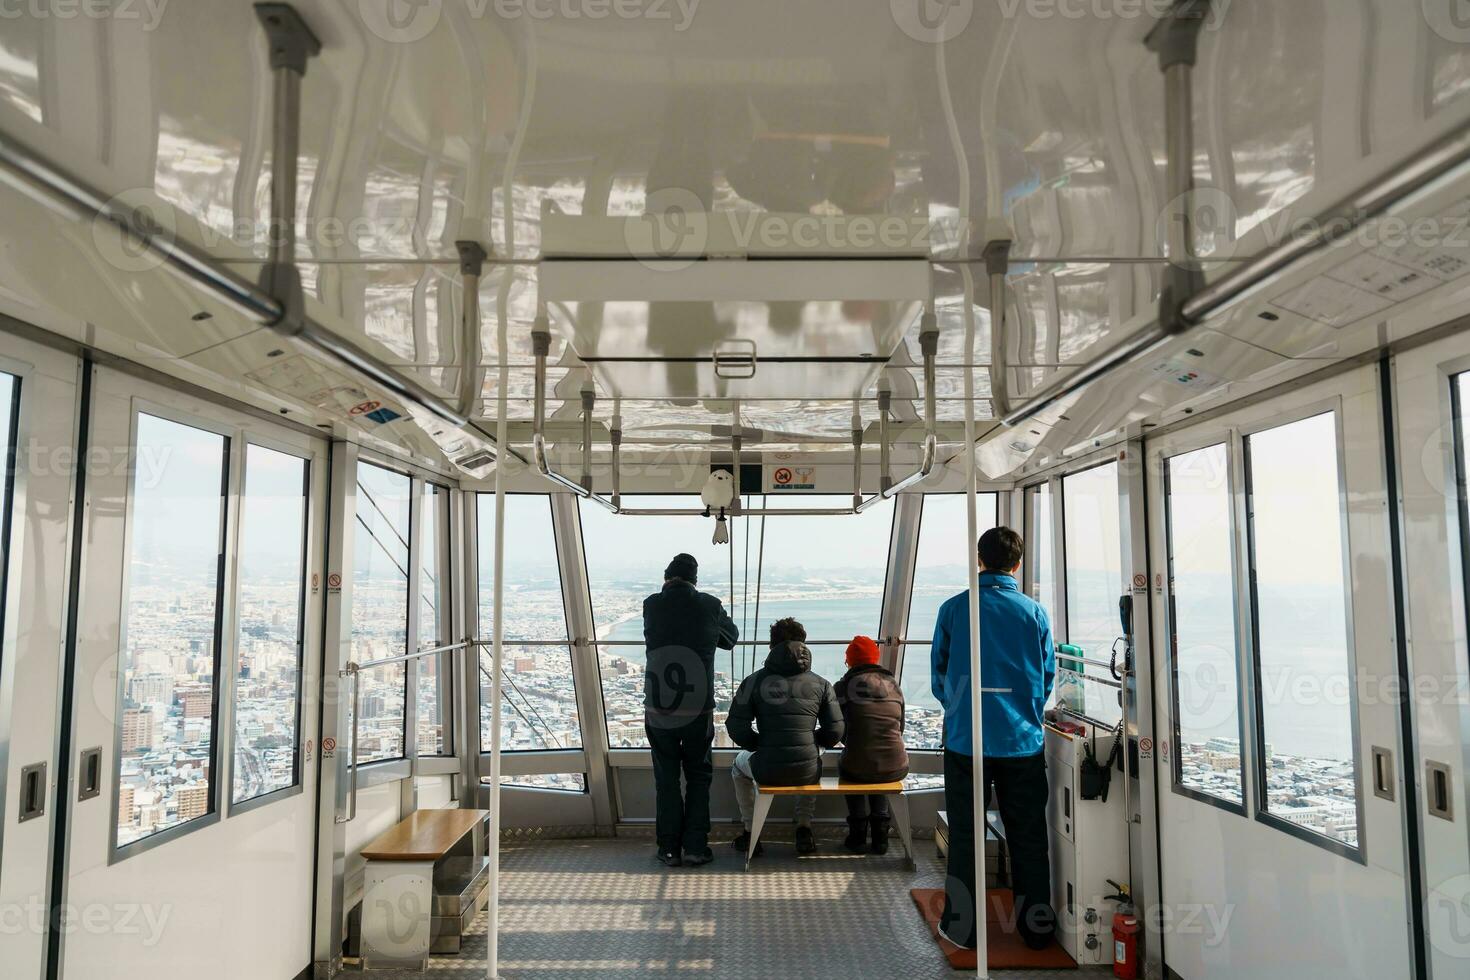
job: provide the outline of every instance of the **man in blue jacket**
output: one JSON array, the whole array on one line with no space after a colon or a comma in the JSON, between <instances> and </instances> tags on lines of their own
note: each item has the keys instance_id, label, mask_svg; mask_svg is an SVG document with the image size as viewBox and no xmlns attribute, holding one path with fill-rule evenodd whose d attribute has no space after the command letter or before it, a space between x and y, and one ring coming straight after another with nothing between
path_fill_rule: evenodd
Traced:
<instances>
[{"instance_id":1,"label":"man in blue jacket","mask_svg":"<svg viewBox=\"0 0 1470 980\"><path fill-rule=\"evenodd\" d=\"M1023 539L1014 531L1005 527L988 530L978 542L982 688L1005 693L983 693L983 763L979 775L987 795L993 786L1006 833L1018 928L1027 945L1038 950L1051 943L1056 929L1051 897L1046 806L1049 793L1044 760L1043 712L1055 679L1055 652L1048 615L1043 607L1022 593L1015 577L1024 553ZM948 940L966 949L977 946L977 911L975 871L974 752L972 735L969 591L946 600L938 614L931 651L933 693L944 709L945 793L950 835L945 906L939 927Z\"/></svg>"}]
</instances>

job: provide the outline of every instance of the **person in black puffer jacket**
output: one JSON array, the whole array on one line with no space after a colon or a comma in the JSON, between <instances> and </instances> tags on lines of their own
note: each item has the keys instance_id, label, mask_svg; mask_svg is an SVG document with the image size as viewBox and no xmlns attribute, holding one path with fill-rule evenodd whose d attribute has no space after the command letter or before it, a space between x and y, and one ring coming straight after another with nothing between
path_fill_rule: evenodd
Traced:
<instances>
[{"instance_id":1,"label":"person in black puffer jacket","mask_svg":"<svg viewBox=\"0 0 1470 980\"><path fill-rule=\"evenodd\" d=\"M667 866L699 866L714 860L707 841L710 828L709 796L713 775L715 649L733 649L739 632L717 597L698 591L698 561L688 554L676 555L665 571L663 589L645 599L643 610L646 647L645 690L645 726L653 760L656 795L656 832L659 860Z\"/></svg>"},{"instance_id":2,"label":"person in black puffer jacket","mask_svg":"<svg viewBox=\"0 0 1470 980\"><path fill-rule=\"evenodd\" d=\"M880 651L874 640L865 636L856 636L846 650L847 671L834 688L845 722L844 747L838 770L845 781L865 783L900 782L908 773L908 759L904 742L905 704L901 689L894 675L879 663ZM886 853L891 819L890 805L886 795L847 794L849 833L843 845L852 852Z\"/></svg>"},{"instance_id":3,"label":"person in black puffer jacket","mask_svg":"<svg viewBox=\"0 0 1470 980\"><path fill-rule=\"evenodd\" d=\"M746 830L734 846L744 852L748 847L758 784L799 787L819 782L821 774L821 749L837 747L843 736L844 724L831 683L811 671L811 652L805 644L806 631L795 619L783 619L771 625L771 649L763 667L743 681L735 696L726 723L727 732L741 749L732 767L736 795ZM797 847L799 853L808 854L816 850L811 824L817 798L799 795L796 799Z\"/></svg>"}]
</instances>

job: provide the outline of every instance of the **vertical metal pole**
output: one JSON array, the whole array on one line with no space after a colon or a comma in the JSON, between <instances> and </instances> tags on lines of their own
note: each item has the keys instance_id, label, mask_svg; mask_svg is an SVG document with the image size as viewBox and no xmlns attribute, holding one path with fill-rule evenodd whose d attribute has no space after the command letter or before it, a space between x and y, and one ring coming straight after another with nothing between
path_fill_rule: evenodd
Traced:
<instances>
[{"instance_id":1,"label":"vertical metal pole","mask_svg":"<svg viewBox=\"0 0 1470 980\"><path fill-rule=\"evenodd\" d=\"M888 428L888 424L891 405L891 391L886 388L880 388L878 395L879 414L880 470L880 479L879 488L880 492L887 492L891 487L893 483L890 472L890 444Z\"/></svg>"},{"instance_id":2,"label":"vertical metal pole","mask_svg":"<svg viewBox=\"0 0 1470 980\"><path fill-rule=\"evenodd\" d=\"M460 414L470 417L480 414L476 409L481 394L480 369L483 353L479 292L484 263L487 257L486 251L477 241L456 241L462 279L462 338L464 361L461 370L459 398L457 407ZM506 353L502 351L499 356L503 359Z\"/></svg>"},{"instance_id":3,"label":"vertical metal pole","mask_svg":"<svg viewBox=\"0 0 1470 980\"><path fill-rule=\"evenodd\" d=\"M860 404L860 400L854 399L853 405L852 428L853 462L853 505L855 509L862 503L862 459L863 429Z\"/></svg>"},{"instance_id":4,"label":"vertical metal pole","mask_svg":"<svg viewBox=\"0 0 1470 980\"><path fill-rule=\"evenodd\" d=\"M272 174L270 193L271 202L268 235L268 264L275 266L294 263L296 251L295 218L297 206L297 196L301 87L301 75L288 66L277 66L273 72Z\"/></svg>"},{"instance_id":5,"label":"vertical metal pole","mask_svg":"<svg viewBox=\"0 0 1470 980\"><path fill-rule=\"evenodd\" d=\"M1198 58L1199 37L1210 9L1209 0L1181 0L1147 37L1147 47L1157 54L1164 81L1168 217L1166 232L1169 263L1165 268L1159 307L1159 324L1166 333L1177 333L1189 328L1182 312L1184 304L1203 286L1203 275L1194 257L1194 175L1193 70Z\"/></svg>"},{"instance_id":6,"label":"vertical metal pole","mask_svg":"<svg viewBox=\"0 0 1470 980\"><path fill-rule=\"evenodd\" d=\"M1006 344L1006 277L1012 242L1008 240L991 240L984 249L989 285L991 336L990 361L992 415L999 418L1009 413L1010 405Z\"/></svg>"},{"instance_id":7,"label":"vertical metal pole","mask_svg":"<svg viewBox=\"0 0 1470 980\"><path fill-rule=\"evenodd\" d=\"M498 920L500 840L501 836L502 708L503 671L504 555L505 500L503 466L497 464L495 481L495 512L493 657L491 695L491 749L489 803L490 818L489 873L487 908L487 980L498 980ZM497 428L502 434L506 428L503 411Z\"/></svg>"},{"instance_id":8,"label":"vertical metal pole","mask_svg":"<svg viewBox=\"0 0 1470 980\"><path fill-rule=\"evenodd\" d=\"M988 978L988 957L986 871L986 819L984 782L982 778L984 753L980 621L980 602L978 572L978 520L977 509L978 475L976 465L974 386L974 353L975 327L973 305L973 280L968 266L963 266L966 366L964 370L965 419L965 460L967 484L967 536L962 543L968 572L970 652L970 677L973 773L973 802L975 841L975 902L978 978ZM926 378L931 396L933 380L931 375Z\"/></svg>"},{"instance_id":9,"label":"vertical metal pole","mask_svg":"<svg viewBox=\"0 0 1470 980\"><path fill-rule=\"evenodd\" d=\"M593 413L595 402L595 391L589 387L581 390L582 418L582 460L581 485L590 492L593 488L592 463Z\"/></svg>"}]
</instances>

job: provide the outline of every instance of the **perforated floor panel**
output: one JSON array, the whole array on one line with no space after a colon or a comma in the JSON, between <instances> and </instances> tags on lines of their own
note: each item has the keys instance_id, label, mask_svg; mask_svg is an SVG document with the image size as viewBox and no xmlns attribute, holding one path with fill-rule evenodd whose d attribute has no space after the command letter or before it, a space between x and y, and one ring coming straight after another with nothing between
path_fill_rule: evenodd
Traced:
<instances>
[{"instance_id":1,"label":"perforated floor panel","mask_svg":"<svg viewBox=\"0 0 1470 980\"><path fill-rule=\"evenodd\" d=\"M585 978L702 977L746 980L975 977L950 970L909 899L909 888L942 885L943 872L931 842L917 842L918 874L904 871L898 846L885 857L854 857L842 852L836 841L826 841L817 855L799 860L789 844L772 843L747 873L727 843L716 846L717 862L704 868L668 870L658 864L648 841L577 840L508 844L502 849L501 972L503 978ZM485 918L482 913L459 956L433 958L429 973L377 971L364 975L378 980L484 978ZM1089 980L1112 976L1110 968L1060 971L995 971L992 977L1072 977Z\"/></svg>"}]
</instances>

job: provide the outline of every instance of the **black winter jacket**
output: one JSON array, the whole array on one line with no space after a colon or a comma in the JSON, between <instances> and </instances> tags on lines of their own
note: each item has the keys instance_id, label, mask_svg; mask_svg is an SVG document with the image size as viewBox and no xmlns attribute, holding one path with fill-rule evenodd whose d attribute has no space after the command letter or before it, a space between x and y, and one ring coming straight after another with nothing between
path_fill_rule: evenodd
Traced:
<instances>
[{"instance_id":1,"label":"black winter jacket","mask_svg":"<svg viewBox=\"0 0 1470 980\"><path fill-rule=\"evenodd\" d=\"M898 781L908 774L908 760L903 735L905 723L905 703L899 684L892 673L879 664L852 667L833 687L845 721L844 746L839 768L842 777L852 781L873 783Z\"/></svg>"},{"instance_id":2,"label":"black winter jacket","mask_svg":"<svg viewBox=\"0 0 1470 980\"><path fill-rule=\"evenodd\" d=\"M716 647L732 650L740 632L717 597L700 591L680 578L665 582L664 589L644 600L644 633L647 646L645 676L645 715L657 717L662 724L678 724L715 711L714 660Z\"/></svg>"},{"instance_id":3,"label":"black winter jacket","mask_svg":"<svg viewBox=\"0 0 1470 980\"><path fill-rule=\"evenodd\" d=\"M818 782L821 775L821 748L835 748L843 738L843 721L831 683L811 671L812 653L804 643L794 641L772 648L762 668L744 680L736 694L726 722L727 731L739 747L755 752L750 766L757 782L769 785L804 785Z\"/></svg>"}]
</instances>

